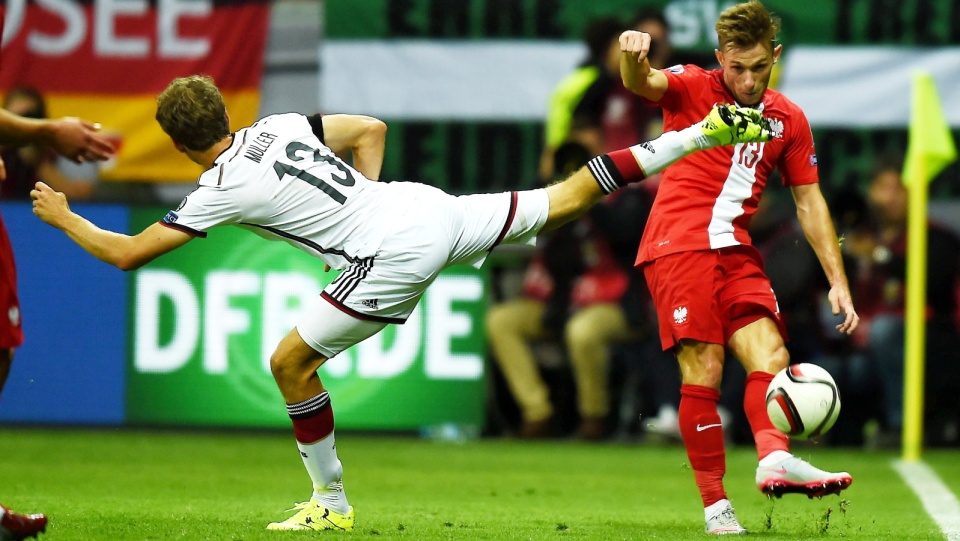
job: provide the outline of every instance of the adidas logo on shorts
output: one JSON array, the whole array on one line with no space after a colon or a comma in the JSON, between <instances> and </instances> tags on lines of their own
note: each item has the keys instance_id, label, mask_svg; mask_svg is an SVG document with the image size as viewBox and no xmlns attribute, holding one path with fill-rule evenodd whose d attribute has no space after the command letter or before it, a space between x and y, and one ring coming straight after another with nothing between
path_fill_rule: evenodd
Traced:
<instances>
[{"instance_id":1,"label":"adidas logo on shorts","mask_svg":"<svg viewBox=\"0 0 960 541\"><path fill-rule=\"evenodd\" d=\"M377 309L378 307L378 299L366 299L361 301L361 304L369 308L373 309Z\"/></svg>"}]
</instances>

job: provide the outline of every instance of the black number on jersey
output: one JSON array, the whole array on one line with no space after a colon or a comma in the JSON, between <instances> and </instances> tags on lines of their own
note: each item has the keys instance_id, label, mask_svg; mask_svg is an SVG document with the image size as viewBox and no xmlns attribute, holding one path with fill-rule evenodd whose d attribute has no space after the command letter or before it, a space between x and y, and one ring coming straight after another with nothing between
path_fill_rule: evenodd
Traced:
<instances>
[{"instance_id":1,"label":"black number on jersey","mask_svg":"<svg viewBox=\"0 0 960 541\"><path fill-rule=\"evenodd\" d=\"M287 158L295 162L303 161L304 157L297 154L298 151L306 151L312 153L313 163L324 162L334 166L344 177L340 178L336 175L330 176L333 181L343 186L352 186L357 182L350 170L343 165L337 158L323 153L318 149L296 141L288 144L285 150ZM345 203L346 197L325 181L303 170L292 165L276 161L273 167L281 181L286 174L298 178L319 189L341 204Z\"/></svg>"}]
</instances>

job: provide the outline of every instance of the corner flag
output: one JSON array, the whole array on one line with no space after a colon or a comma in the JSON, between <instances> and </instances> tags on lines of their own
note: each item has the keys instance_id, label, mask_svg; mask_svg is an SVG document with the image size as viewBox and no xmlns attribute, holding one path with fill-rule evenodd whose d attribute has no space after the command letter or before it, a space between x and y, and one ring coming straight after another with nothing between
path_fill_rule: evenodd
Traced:
<instances>
[{"instance_id":1,"label":"corner flag","mask_svg":"<svg viewBox=\"0 0 960 541\"><path fill-rule=\"evenodd\" d=\"M908 187L918 182L926 184L957 158L957 151L941 107L934 80L930 74L925 72L916 72L912 84L908 147L903 172L904 184Z\"/></svg>"},{"instance_id":2,"label":"corner flag","mask_svg":"<svg viewBox=\"0 0 960 541\"><path fill-rule=\"evenodd\" d=\"M911 96L911 111L907 154L902 176L909 195L907 234L907 249L904 369L903 460L910 462L919 460L922 446L924 397L926 280L927 266L928 184L936 175L957 158L957 152L940 104L934 81L929 73L920 72L914 75Z\"/></svg>"}]
</instances>

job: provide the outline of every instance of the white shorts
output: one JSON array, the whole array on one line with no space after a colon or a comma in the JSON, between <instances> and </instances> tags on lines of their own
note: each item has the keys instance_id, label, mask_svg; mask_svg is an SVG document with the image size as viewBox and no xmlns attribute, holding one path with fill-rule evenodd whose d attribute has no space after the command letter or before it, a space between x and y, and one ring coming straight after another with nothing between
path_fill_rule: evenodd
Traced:
<instances>
[{"instance_id":1,"label":"white shorts","mask_svg":"<svg viewBox=\"0 0 960 541\"><path fill-rule=\"evenodd\" d=\"M454 196L425 185L410 183L412 198L393 231L386 236L375 256L349 265L321 294L321 299L297 325L298 332L306 343L329 358L372 335L390 323L403 323L414 309L426 289L444 268L457 264L469 264L479 267L492 249L499 244L531 243L546 221L549 210L549 201L545 190Z\"/></svg>"}]
</instances>

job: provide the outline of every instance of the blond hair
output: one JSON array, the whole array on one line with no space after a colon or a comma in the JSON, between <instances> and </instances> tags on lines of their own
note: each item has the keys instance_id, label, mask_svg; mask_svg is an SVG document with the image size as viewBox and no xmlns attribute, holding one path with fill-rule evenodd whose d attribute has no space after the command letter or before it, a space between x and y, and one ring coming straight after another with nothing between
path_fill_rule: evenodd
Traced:
<instances>
[{"instance_id":1,"label":"blond hair","mask_svg":"<svg viewBox=\"0 0 960 541\"><path fill-rule=\"evenodd\" d=\"M175 141L194 151L205 151L230 134L223 97L211 78L207 76L194 75L174 79L157 98L157 111L155 117L163 130Z\"/></svg>"},{"instance_id":2,"label":"blond hair","mask_svg":"<svg viewBox=\"0 0 960 541\"><path fill-rule=\"evenodd\" d=\"M723 11L720 15L715 26L718 37L719 50L723 51L727 48L736 49L749 49L761 43L766 44L772 49L776 36L780 29L780 18L772 15L759 0L753 0L735 5Z\"/></svg>"}]
</instances>

